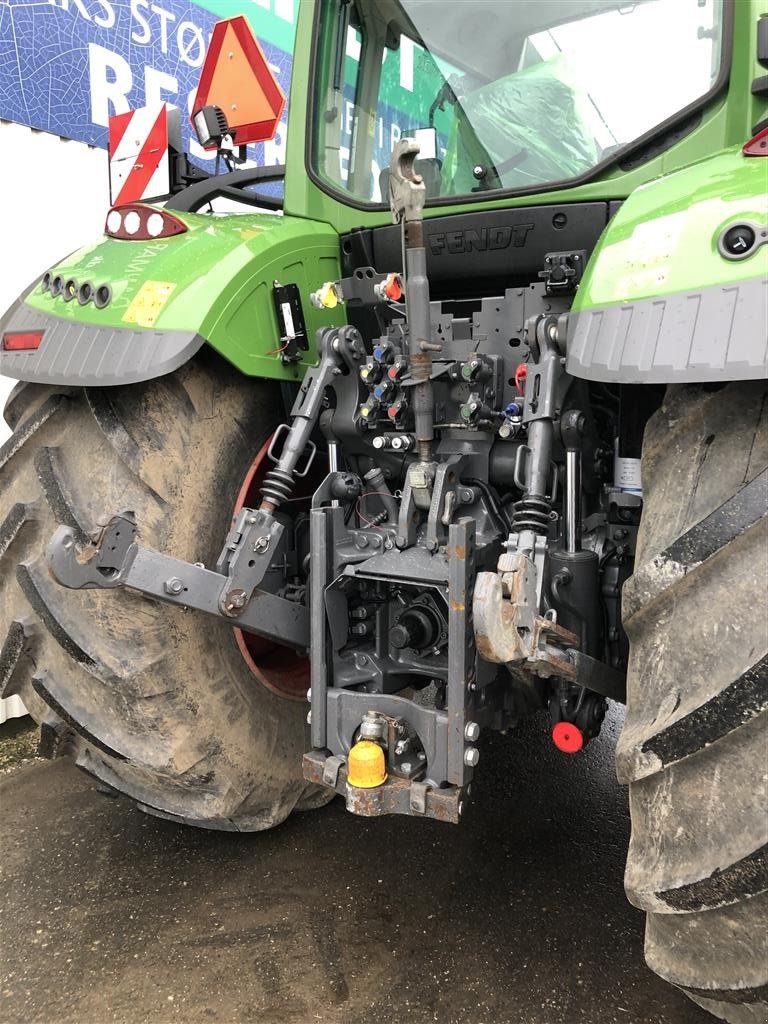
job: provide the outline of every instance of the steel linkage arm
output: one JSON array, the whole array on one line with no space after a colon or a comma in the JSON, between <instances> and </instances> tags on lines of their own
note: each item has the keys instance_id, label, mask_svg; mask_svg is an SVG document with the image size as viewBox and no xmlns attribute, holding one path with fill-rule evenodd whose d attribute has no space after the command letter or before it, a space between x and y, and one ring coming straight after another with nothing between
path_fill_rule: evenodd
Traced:
<instances>
[{"instance_id":1,"label":"steel linkage arm","mask_svg":"<svg viewBox=\"0 0 768 1024\"><path fill-rule=\"evenodd\" d=\"M291 414L291 423L280 430L283 443L279 456L271 456L276 465L266 476L259 509L242 508L229 532L214 571L138 546L136 521L131 511L115 515L105 528L93 554L86 562L78 559L73 530L60 526L48 544L48 561L53 575L61 584L72 589L128 587L154 599L191 608L225 619L228 623L293 648L306 650L310 643L309 613L304 606L261 589L261 584L278 551L285 527L273 514L293 490L294 479L307 473L315 450L310 437L322 409L325 391L345 365L353 371L366 353L359 334L352 326L322 329L318 332L319 366L308 368ZM307 451L302 471L297 465Z\"/></svg>"},{"instance_id":2,"label":"steel linkage arm","mask_svg":"<svg viewBox=\"0 0 768 1024\"><path fill-rule=\"evenodd\" d=\"M225 615L220 608L220 596L229 583L227 576L140 546L136 541L136 522L131 512L115 515L104 530L93 555L86 561L79 561L73 530L65 525L58 528L47 546L48 566L59 583L71 589L107 589L125 587L160 601L198 610L222 619L229 624L298 650L308 650L310 639L308 610L302 605L262 590L256 590L246 607L234 615Z\"/></svg>"}]
</instances>

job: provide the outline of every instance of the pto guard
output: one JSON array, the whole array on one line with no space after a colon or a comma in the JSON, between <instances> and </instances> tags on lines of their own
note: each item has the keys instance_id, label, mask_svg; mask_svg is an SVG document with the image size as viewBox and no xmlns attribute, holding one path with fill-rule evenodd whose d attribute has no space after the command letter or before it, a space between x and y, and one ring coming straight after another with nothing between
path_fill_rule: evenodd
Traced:
<instances>
[{"instance_id":1,"label":"pto guard","mask_svg":"<svg viewBox=\"0 0 768 1024\"><path fill-rule=\"evenodd\" d=\"M73 254L48 272L0 320L0 332L45 332L38 350L0 352L0 374L21 380L58 385L122 385L148 380L171 372L190 359L206 342L248 376L295 380L317 359L312 345L297 363L283 363L279 357L281 339L272 293L274 282L298 286L308 337L339 320L339 312L313 309L308 297L321 281L338 276L339 242L337 233L327 225L299 218L261 214L204 215L175 213L189 229L177 237L146 241L106 238ZM95 291L106 284L111 298L100 308L92 301L80 303L78 289L87 282ZM51 289L49 282L56 279L75 288Z\"/></svg>"}]
</instances>

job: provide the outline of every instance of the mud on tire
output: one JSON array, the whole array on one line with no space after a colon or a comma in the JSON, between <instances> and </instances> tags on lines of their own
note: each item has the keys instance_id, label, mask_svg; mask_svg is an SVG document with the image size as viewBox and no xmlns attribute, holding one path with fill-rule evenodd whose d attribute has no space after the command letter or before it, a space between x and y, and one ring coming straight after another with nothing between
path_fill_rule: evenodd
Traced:
<instances>
[{"instance_id":1,"label":"mud on tire","mask_svg":"<svg viewBox=\"0 0 768 1024\"><path fill-rule=\"evenodd\" d=\"M765 609L768 568L768 411L765 384L731 384L717 390L692 387L672 388L646 430L642 466L645 500L634 575L623 590L624 622L631 641L627 715L617 754L620 780L629 784L632 831L625 881L631 903L647 911L646 958L651 968L714 1014L734 1024L765 1024L768 1018L768 813L766 799L768 764L768 616Z\"/></svg>"},{"instance_id":2,"label":"mud on tire","mask_svg":"<svg viewBox=\"0 0 768 1024\"><path fill-rule=\"evenodd\" d=\"M0 694L18 693L39 723L49 751L62 744L79 765L152 812L209 828L257 830L275 826L295 808L314 807L326 799L301 779L301 755L305 747L306 705L274 696L249 673L228 625L126 592L69 591L56 584L47 571L43 550L58 522L72 526L84 544L116 510L135 511L141 543L185 559L213 564L227 532L229 515L251 459L282 417L279 388L239 376L212 352L205 351L175 373L144 384L105 389L62 389L22 383L11 394L4 415L15 432L0 452Z\"/></svg>"}]
</instances>

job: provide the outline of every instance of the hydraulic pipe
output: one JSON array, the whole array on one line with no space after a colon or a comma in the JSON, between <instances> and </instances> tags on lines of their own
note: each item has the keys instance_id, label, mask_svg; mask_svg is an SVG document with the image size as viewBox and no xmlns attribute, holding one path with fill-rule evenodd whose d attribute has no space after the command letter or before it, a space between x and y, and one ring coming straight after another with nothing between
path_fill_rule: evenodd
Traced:
<instances>
[{"instance_id":1,"label":"hydraulic pipe","mask_svg":"<svg viewBox=\"0 0 768 1024\"><path fill-rule=\"evenodd\" d=\"M339 465L338 442L334 441L328 441L328 451L329 473L338 472ZM331 507L338 507L340 502L336 499L331 500Z\"/></svg>"},{"instance_id":2,"label":"hydraulic pipe","mask_svg":"<svg viewBox=\"0 0 768 1024\"><path fill-rule=\"evenodd\" d=\"M338 442L334 441L328 441L328 448L329 470L331 472L337 472L339 467L338 448Z\"/></svg>"},{"instance_id":3,"label":"hydraulic pipe","mask_svg":"<svg viewBox=\"0 0 768 1024\"><path fill-rule=\"evenodd\" d=\"M429 286L426 270L426 252L423 242L423 221L408 222L405 227L406 243L406 288L407 316L409 328L409 360L411 375L416 382L412 389L412 406L414 414L416 443L420 461L431 462L434 433L434 398L431 377L432 370L430 301Z\"/></svg>"},{"instance_id":4,"label":"hydraulic pipe","mask_svg":"<svg viewBox=\"0 0 768 1024\"><path fill-rule=\"evenodd\" d=\"M582 475L581 450L569 449L566 452L566 478L564 512L564 530L565 550L569 553L574 553L581 550L581 479Z\"/></svg>"}]
</instances>

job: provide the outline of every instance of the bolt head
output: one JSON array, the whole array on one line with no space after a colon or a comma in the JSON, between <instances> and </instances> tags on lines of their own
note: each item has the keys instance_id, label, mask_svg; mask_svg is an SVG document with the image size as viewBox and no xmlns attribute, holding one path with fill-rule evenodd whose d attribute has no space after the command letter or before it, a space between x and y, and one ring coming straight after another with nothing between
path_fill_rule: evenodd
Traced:
<instances>
[{"instance_id":1,"label":"bolt head","mask_svg":"<svg viewBox=\"0 0 768 1024\"><path fill-rule=\"evenodd\" d=\"M244 591L240 589L235 589L224 594L223 609L225 613L231 615L244 607L246 603L246 595Z\"/></svg>"},{"instance_id":2,"label":"bolt head","mask_svg":"<svg viewBox=\"0 0 768 1024\"><path fill-rule=\"evenodd\" d=\"M402 772L405 774L410 774L412 766L410 762L403 762L400 767Z\"/></svg>"},{"instance_id":3,"label":"bolt head","mask_svg":"<svg viewBox=\"0 0 768 1024\"><path fill-rule=\"evenodd\" d=\"M464 763L468 766L473 768L478 764L480 756L478 749L474 747L470 747L465 750L464 757Z\"/></svg>"},{"instance_id":4,"label":"bolt head","mask_svg":"<svg viewBox=\"0 0 768 1024\"><path fill-rule=\"evenodd\" d=\"M465 739L471 742L475 742L479 738L480 730L478 723L471 721L466 724L464 732Z\"/></svg>"},{"instance_id":5,"label":"bolt head","mask_svg":"<svg viewBox=\"0 0 768 1024\"><path fill-rule=\"evenodd\" d=\"M306 700L311 703L312 696L312 692L311 687L307 690L306 695Z\"/></svg>"},{"instance_id":6,"label":"bolt head","mask_svg":"<svg viewBox=\"0 0 768 1024\"><path fill-rule=\"evenodd\" d=\"M183 584L182 580L176 577L171 577L164 582L164 589L167 594L172 595L178 595L182 593L183 589Z\"/></svg>"},{"instance_id":7,"label":"bolt head","mask_svg":"<svg viewBox=\"0 0 768 1024\"><path fill-rule=\"evenodd\" d=\"M312 717L311 709L307 714L306 721L308 725L311 725Z\"/></svg>"}]
</instances>

